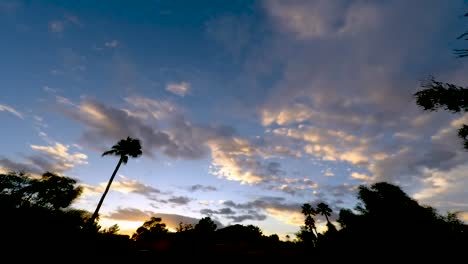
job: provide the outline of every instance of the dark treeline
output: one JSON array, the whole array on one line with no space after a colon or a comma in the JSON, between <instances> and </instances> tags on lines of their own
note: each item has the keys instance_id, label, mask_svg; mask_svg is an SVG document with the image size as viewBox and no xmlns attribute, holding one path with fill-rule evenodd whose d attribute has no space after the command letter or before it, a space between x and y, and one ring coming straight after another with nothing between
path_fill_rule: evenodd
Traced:
<instances>
[{"instance_id":1,"label":"dark treeline","mask_svg":"<svg viewBox=\"0 0 468 264\"><path fill-rule=\"evenodd\" d=\"M206 261L229 257L256 258L269 258L285 260L295 258L312 258L316 260L330 260L345 259L351 261L373 261L375 256L380 256L380 261L391 259L405 259L409 256L417 259L449 258L463 257L468 245L468 226L458 219L456 213L440 214L432 207L420 205L397 186L382 182L367 186L360 186L357 195L359 202L353 209L340 209L338 219L330 219L333 210L324 202L313 206L307 203L297 210L304 214L304 225L300 227L296 237L282 242L277 235L266 236L258 226L248 225L233 225L218 229L214 221L208 217L202 219L195 225L180 223L177 232L169 232L162 218L151 217L130 236L118 234L119 228L115 225L104 230L92 220L92 213L82 210L72 209L71 204L81 194L82 190L73 179L47 172L38 179L23 173L0 174L1 244L1 253L4 258L12 257L17 260L30 257L50 259L76 256L82 258L96 256L115 258L128 257L145 260L161 257L201 259ZM327 229L321 233L317 231L316 222L320 219L327 222Z\"/></svg>"}]
</instances>

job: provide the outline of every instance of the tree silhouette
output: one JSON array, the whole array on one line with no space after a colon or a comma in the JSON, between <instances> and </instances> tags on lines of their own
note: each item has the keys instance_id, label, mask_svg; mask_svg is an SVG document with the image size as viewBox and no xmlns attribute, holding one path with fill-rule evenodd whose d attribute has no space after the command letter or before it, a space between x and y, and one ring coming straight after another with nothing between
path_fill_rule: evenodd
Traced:
<instances>
[{"instance_id":1,"label":"tree silhouette","mask_svg":"<svg viewBox=\"0 0 468 264\"><path fill-rule=\"evenodd\" d=\"M126 139L120 140L116 145L112 146L111 150L104 152L101 156L112 155L119 156L120 158L118 163L111 177L101 198L90 220L92 224L98 216L99 211L102 204L109 190L113 180L122 163L125 164L128 162L128 157L136 158L142 155L141 145L139 140L128 137Z\"/></svg>"},{"instance_id":2,"label":"tree silhouette","mask_svg":"<svg viewBox=\"0 0 468 264\"><path fill-rule=\"evenodd\" d=\"M425 110L434 111L441 109L449 111L453 113L466 112L468 111L468 89L453 84L440 82L432 78L421 86L425 88L425 89L419 91L414 94L416 98L416 103ZM462 126L458 131L458 136L464 140L464 148L468 150L468 126L464 124Z\"/></svg>"},{"instance_id":3,"label":"tree silhouette","mask_svg":"<svg viewBox=\"0 0 468 264\"><path fill-rule=\"evenodd\" d=\"M182 232L189 231L194 229L193 225L189 223L190 224L184 224L183 222L179 222L179 226L176 228L176 232Z\"/></svg>"},{"instance_id":4,"label":"tree silhouette","mask_svg":"<svg viewBox=\"0 0 468 264\"><path fill-rule=\"evenodd\" d=\"M0 220L0 240L3 256L7 257L16 250L21 249L21 251L30 254L32 249L46 256L52 257L58 252L66 254L73 252L73 245L78 245L84 239L83 230L97 231L96 224L89 225L87 221L92 214L86 211L70 208L71 203L82 193L82 188L76 185L76 180L49 172L44 173L41 177L34 177L24 173L11 172L4 174L0 174L0 209L2 213ZM25 246L26 241L32 245L34 249ZM83 252L85 246L80 245ZM14 257L18 260L18 254ZM91 244L87 242L86 247Z\"/></svg>"},{"instance_id":5,"label":"tree silhouette","mask_svg":"<svg viewBox=\"0 0 468 264\"><path fill-rule=\"evenodd\" d=\"M24 173L18 173L12 172L7 174L0 174L0 206L3 208L7 207L12 208L29 208L38 207L51 210L57 210L68 207L82 192L82 188L76 186L76 180L49 172L44 173L40 178L34 178Z\"/></svg>"},{"instance_id":6,"label":"tree silhouette","mask_svg":"<svg viewBox=\"0 0 468 264\"><path fill-rule=\"evenodd\" d=\"M313 207L310 204L306 203L301 206L302 212L301 210L302 213L305 217L304 226L301 226L299 231L295 234L298 240L301 242L308 244L313 244L317 242L318 237L318 233L316 229L315 223L315 219L313 218L317 213Z\"/></svg>"},{"instance_id":7,"label":"tree silhouette","mask_svg":"<svg viewBox=\"0 0 468 264\"><path fill-rule=\"evenodd\" d=\"M317 205L316 213L320 214L324 216L325 216L327 223L330 223L328 216L330 216L332 212L332 209L326 204L322 202Z\"/></svg>"},{"instance_id":8,"label":"tree silhouette","mask_svg":"<svg viewBox=\"0 0 468 264\"><path fill-rule=\"evenodd\" d=\"M111 226L106 229L103 229L103 230L99 232L101 233L106 234L118 234L120 230L119 226L116 224L115 224Z\"/></svg>"},{"instance_id":9,"label":"tree silhouette","mask_svg":"<svg viewBox=\"0 0 468 264\"><path fill-rule=\"evenodd\" d=\"M132 236L132 239L136 241L150 241L159 239L163 238L167 235L168 231L168 230L165 223L162 223L162 219L158 217L151 217L150 219L145 222L142 226L140 226Z\"/></svg>"},{"instance_id":10,"label":"tree silhouette","mask_svg":"<svg viewBox=\"0 0 468 264\"><path fill-rule=\"evenodd\" d=\"M302 215L303 213L306 217L305 222L305 227L311 231L315 231L315 234L318 238L318 233L316 229L315 220L313 217L314 216L318 213L317 212L310 204L306 203L302 205Z\"/></svg>"},{"instance_id":11,"label":"tree silhouette","mask_svg":"<svg viewBox=\"0 0 468 264\"><path fill-rule=\"evenodd\" d=\"M217 224L209 217L205 217L199 220L199 221L195 226L195 231L205 233L214 232L217 228Z\"/></svg>"}]
</instances>

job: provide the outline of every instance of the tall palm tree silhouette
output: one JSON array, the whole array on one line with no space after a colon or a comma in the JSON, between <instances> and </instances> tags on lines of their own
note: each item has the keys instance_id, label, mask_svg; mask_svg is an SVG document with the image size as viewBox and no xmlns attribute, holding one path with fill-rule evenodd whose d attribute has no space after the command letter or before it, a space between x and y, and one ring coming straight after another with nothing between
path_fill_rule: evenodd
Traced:
<instances>
[{"instance_id":1,"label":"tall palm tree silhouette","mask_svg":"<svg viewBox=\"0 0 468 264\"><path fill-rule=\"evenodd\" d=\"M325 216L327 223L331 223L330 222L328 218L331 214L332 210L328 205L322 202L318 204L317 207L316 211L317 213L322 215Z\"/></svg>"},{"instance_id":2,"label":"tall palm tree silhouette","mask_svg":"<svg viewBox=\"0 0 468 264\"><path fill-rule=\"evenodd\" d=\"M119 141L116 145L112 146L111 150L105 151L101 156L112 155L119 156L120 158L118 163L112 175L102 196L97 206L97 207L90 220L91 225L98 216L99 211L102 204L109 190L113 180L122 163L125 164L128 162L128 157L136 158L142 155L140 140L127 137L127 139L123 139Z\"/></svg>"}]
</instances>

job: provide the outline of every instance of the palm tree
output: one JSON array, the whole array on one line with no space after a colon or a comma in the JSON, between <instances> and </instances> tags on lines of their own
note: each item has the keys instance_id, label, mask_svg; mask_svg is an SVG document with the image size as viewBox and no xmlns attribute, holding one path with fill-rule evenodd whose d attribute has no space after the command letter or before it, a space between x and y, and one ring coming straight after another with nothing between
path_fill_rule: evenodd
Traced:
<instances>
[{"instance_id":1,"label":"palm tree","mask_svg":"<svg viewBox=\"0 0 468 264\"><path fill-rule=\"evenodd\" d=\"M328 216L330 216L332 212L332 209L326 204L322 202L317 205L317 209L316 211L317 213L322 215L325 216L327 223L330 223Z\"/></svg>"},{"instance_id":2,"label":"palm tree","mask_svg":"<svg viewBox=\"0 0 468 264\"><path fill-rule=\"evenodd\" d=\"M312 218L318 213L316 211L310 204L306 203L302 205L302 215L303 213L306 217L305 222L306 227L311 231L314 230L318 238L318 233L316 229L315 222L316 221Z\"/></svg>"},{"instance_id":3,"label":"palm tree","mask_svg":"<svg viewBox=\"0 0 468 264\"><path fill-rule=\"evenodd\" d=\"M94 222L98 215L101 206L109 190L113 180L122 163L125 164L128 162L128 157L136 158L142 155L141 145L139 140L127 137L127 139L123 139L119 141L116 145L112 146L111 150L105 151L101 156L112 155L119 156L120 158L118 163L112 175L102 196L93 215L90 220L91 225Z\"/></svg>"}]
</instances>

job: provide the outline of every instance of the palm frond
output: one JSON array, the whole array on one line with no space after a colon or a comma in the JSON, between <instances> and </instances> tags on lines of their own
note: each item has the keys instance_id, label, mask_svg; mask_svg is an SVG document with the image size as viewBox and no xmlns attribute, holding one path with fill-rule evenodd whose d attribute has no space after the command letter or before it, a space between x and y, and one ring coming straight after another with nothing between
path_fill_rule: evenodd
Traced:
<instances>
[{"instance_id":1,"label":"palm frond","mask_svg":"<svg viewBox=\"0 0 468 264\"><path fill-rule=\"evenodd\" d=\"M104 151L106 152L102 153L102 156L110 155L114 155L116 152L116 150L112 149L113 150Z\"/></svg>"}]
</instances>

